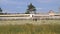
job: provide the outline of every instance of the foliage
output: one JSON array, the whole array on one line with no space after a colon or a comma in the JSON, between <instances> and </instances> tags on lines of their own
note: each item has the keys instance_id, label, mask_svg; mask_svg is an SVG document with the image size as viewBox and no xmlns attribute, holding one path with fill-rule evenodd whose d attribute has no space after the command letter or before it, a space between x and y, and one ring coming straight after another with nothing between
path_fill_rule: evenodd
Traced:
<instances>
[{"instance_id":1,"label":"foliage","mask_svg":"<svg viewBox=\"0 0 60 34\"><path fill-rule=\"evenodd\" d=\"M0 12L1 14L2 10L0 7Z\"/></svg>"},{"instance_id":2,"label":"foliage","mask_svg":"<svg viewBox=\"0 0 60 34\"><path fill-rule=\"evenodd\" d=\"M0 10L0 14L3 14L2 11L1 7Z\"/></svg>"},{"instance_id":3,"label":"foliage","mask_svg":"<svg viewBox=\"0 0 60 34\"><path fill-rule=\"evenodd\" d=\"M26 12L24 13L29 14L30 14L30 12L34 11L32 12L36 13L36 9L35 6L32 5L32 2L29 6L28 4L28 8Z\"/></svg>"}]
</instances>

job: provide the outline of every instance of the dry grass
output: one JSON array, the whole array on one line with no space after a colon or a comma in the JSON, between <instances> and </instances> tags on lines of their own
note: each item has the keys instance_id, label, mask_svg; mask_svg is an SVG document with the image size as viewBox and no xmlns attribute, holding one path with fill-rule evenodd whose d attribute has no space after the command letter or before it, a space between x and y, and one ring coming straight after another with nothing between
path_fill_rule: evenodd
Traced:
<instances>
[{"instance_id":1,"label":"dry grass","mask_svg":"<svg viewBox=\"0 0 60 34\"><path fill-rule=\"evenodd\" d=\"M0 23L10 23L10 25L0 25L0 34L60 34L60 24L59 23L60 23L60 21L59 20L38 20L38 21L32 21L32 20L28 20L26 21L26 20L21 21L21 20L17 20L17 21L0 21ZM15 25L11 25L11 23L28 23L29 22L29 23L33 23L33 24L16 25L16 24ZM40 25L34 25L34 23L42 23ZM47 22L48 24L45 24ZM35 22L33 23L33 22Z\"/></svg>"}]
</instances>

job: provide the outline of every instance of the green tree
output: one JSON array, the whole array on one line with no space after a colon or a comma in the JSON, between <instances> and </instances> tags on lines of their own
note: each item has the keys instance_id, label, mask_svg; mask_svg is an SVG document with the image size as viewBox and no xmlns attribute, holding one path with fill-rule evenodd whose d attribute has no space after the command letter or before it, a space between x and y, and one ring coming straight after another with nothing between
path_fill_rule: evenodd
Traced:
<instances>
[{"instance_id":1,"label":"green tree","mask_svg":"<svg viewBox=\"0 0 60 34\"><path fill-rule=\"evenodd\" d=\"M0 13L2 13L2 9L0 7Z\"/></svg>"},{"instance_id":2,"label":"green tree","mask_svg":"<svg viewBox=\"0 0 60 34\"><path fill-rule=\"evenodd\" d=\"M0 14L2 14L2 9L0 7Z\"/></svg>"},{"instance_id":3,"label":"green tree","mask_svg":"<svg viewBox=\"0 0 60 34\"><path fill-rule=\"evenodd\" d=\"M31 5L33 4L31 2L29 6L28 4L28 8L26 12L24 13L29 14L36 14L36 10L35 6Z\"/></svg>"}]
</instances>

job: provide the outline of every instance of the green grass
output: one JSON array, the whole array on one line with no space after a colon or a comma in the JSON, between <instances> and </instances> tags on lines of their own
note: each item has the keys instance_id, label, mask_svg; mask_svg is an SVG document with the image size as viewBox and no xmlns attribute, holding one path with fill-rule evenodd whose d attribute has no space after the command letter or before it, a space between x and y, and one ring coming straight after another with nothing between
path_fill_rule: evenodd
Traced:
<instances>
[{"instance_id":1,"label":"green grass","mask_svg":"<svg viewBox=\"0 0 60 34\"><path fill-rule=\"evenodd\" d=\"M22 20L24 21L19 20L15 21L13 20L11 21L0 21L0 23L10 23L9 25L0 25L0 34L60 34L60 23L59 25L60 21L60 20L40 20L36 21L28 20ZM18 25L14 24L16 25L11 25L11 23L25 23L27 24L21 25L22 24ZM37 23L43 23L39 25L29 24L28 23L34 23L32 22ZM43 24L45 23L51 23L49 24Z\"/></svg>"}]
</instances>

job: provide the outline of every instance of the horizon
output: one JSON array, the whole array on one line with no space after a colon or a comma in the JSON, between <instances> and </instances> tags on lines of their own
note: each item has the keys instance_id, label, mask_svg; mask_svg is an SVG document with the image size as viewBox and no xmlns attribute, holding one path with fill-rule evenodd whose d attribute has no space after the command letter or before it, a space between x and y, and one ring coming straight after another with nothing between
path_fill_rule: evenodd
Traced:
<instances>
[{"instance_id":1,"label":"horizon","mask_svg":"<svg viewBox=\"0 0 60 34\"><path fill-rule=\"evenodd\" d=\"M2 9L4 14L5 13L22 13L26 12L26 8L27 9L29 4L32 3L36 8L38 13L43 12L45 12L43 13L50 11L48 10L53 10L55 12L59 12L60 2L60 0L0 0L0 6Z\"/></svg>"}]
</instances>

